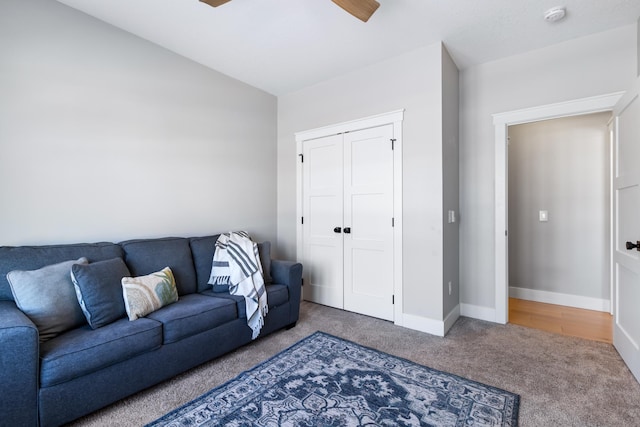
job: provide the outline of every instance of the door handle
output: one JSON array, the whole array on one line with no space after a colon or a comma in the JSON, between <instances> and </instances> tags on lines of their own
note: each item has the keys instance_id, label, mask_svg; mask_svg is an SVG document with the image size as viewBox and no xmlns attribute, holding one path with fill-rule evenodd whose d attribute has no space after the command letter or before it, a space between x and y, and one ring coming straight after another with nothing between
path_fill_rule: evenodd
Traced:
<instances>
[{"instance_id":1,"label":"door handle","mask_svg":"<svg viewBox=\"0 0 640 427\"><path fill-rule=\"evenodd\" d=\"M636 248L637 251L640 251L640 241L637 241L636 244L628 241L626 243L626 249L629 250ZM345 231L346 233L346 228Z\"/></svg>"},{"instance_id":2,"label":"door handle","mask_svg":"<svg viewBox=\"0 0 640 427\"><path fill-rule=\"evenodd\" d=\"M346 234L350 234L351 232L351 228L349 227L345 227L344 229L344 233Z\"/></svg>"},{"instance_id":3,"label":"door handle","mask_svg":"<svg viewBox=\"0 0 640 427\"><path fill-rule=\"evenodd\" d=\"M333 233L341 233L342 230L341 227L335 227L333 231L335 232Z\"/></svg>"}]
</instances>

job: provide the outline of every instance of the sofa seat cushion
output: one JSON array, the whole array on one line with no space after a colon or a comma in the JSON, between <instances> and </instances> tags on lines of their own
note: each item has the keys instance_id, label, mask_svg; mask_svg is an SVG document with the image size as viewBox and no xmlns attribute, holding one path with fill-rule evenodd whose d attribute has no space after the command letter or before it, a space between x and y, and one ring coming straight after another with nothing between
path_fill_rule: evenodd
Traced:
<instances>
[{"instance_id":1,"label":"sofa seat cushion","mask_svg":"<svg viewBox=\"0 0 640 427\"><path fill-rule=\"evenodd\" d=\"M88 325L67 332L42 344L40 348L41 367L40 376L41 387L47 387L68 381L158 348L162 345L162 324L154 320L143 318L131 323L128 319L124 318L94 330Z\"/></svg>"},{"instance_id":2,"label":"sofa seat cushion","mask_svg":"<svg viewBox=\"0 0 640 427\"><path fill-rule=\"evenodd\" d=\"M289 301L289 296L288 287L284 285L275 284L273 285L266 285L268 308L274 308L284 304ZM235 302L237 309L239 318L246 318L246 306L244 297L235 295L231 295L227 292L215 292L211 289L200 293L206 296L230 300Z\"/></svg>"},{"instance_id":3,"label":"sofa seat cushion","mask_svg":"<svg viewBox=\"0 0 640 427\"><path fill-rule=\"evenodd\" d=\"M168 344L213 328L230 321L238 319L234 302L227 299L209 297L198 294L190 294L182 297L176 302L150 314L146 317L163 323L164 344Z\"/></svg>"}]
</instances>

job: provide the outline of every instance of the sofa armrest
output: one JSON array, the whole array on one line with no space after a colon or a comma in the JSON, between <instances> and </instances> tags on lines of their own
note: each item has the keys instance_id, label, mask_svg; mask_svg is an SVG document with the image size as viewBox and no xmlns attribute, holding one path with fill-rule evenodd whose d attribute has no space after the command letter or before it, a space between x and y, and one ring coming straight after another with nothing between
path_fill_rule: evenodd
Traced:
<instances>
[{"instance_id":1,"label":"sofa armrest","mask_svg":"<svg viewBox=\"0 0 640 427\"><path fill-rule=\"evenodd\" d=\"M294 324L298 321L301 297L302 275L302 264L293 261L275 260L271 260L271 274L273 279L273 283L282 284L288 286L289 290L289 299L291 309L289 323Z\"/></svg>"},{"instance_id":2,"label":"sofa armrest","mask_svg":"<svg viewBox=\"0 0 640 427\"><path fill-rule=\"evenodd\" d=\"M0 301L0 397L0 425L16 425L33 426L38 425L39 342L38 330L31 320L19 310L13 301Z\"/></svg>"}]
</instances>

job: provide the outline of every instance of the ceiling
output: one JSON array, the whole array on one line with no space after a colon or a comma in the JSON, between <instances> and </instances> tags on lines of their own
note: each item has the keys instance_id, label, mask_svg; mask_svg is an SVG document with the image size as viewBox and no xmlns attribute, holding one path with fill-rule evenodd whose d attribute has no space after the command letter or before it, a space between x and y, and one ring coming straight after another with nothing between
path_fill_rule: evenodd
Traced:
<instances>
[{"instance_id":1,"label":"ceiling","mask_svg":"<svg viewBox=\"0 0 640 427\"><path fill-rule=\"evenodd\" d=\"M329 0L234 0L215 9L197 0L57 0L65 4L209 67L275 95L282 95L435 42L443 41L460 70L477 64L621 26L635 24L640 14L640 0L379 0L381 6L366 24L347 13ZM544 11L555 6L567 6L567 16L562 22L550 23L543 19Z\"/></svg>"}]
</instances>

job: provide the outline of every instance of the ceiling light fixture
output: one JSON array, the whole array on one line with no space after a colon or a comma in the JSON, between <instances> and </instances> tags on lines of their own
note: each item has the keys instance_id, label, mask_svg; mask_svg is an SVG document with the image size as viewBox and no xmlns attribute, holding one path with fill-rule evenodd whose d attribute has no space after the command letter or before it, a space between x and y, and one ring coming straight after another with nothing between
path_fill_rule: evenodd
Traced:
<instances>
[{"instance_id":1,"label":"ceiling light fixture","mask_svg":"<svg viewBox=\"0 0 640 427\"><path fill-rule=\"evenodd\" d=\"M566 15L566 11L565 7L559 6L550 9L546 11L544 15L544 19L548 22L556 22L562 20Z\"/></svg>"}]
</instances>

